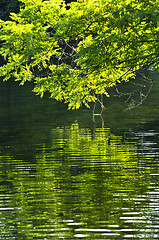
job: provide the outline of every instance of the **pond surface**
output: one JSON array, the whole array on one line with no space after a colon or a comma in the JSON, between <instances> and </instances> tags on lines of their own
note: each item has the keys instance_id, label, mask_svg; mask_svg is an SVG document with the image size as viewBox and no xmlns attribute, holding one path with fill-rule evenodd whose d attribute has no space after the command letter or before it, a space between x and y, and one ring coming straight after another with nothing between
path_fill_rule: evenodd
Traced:
<instances>
[{"instance_id":1,"label":"pond surface","mask_svg":"<svg viewBox=\"0 0 159 240\"><path fill-rule=\"evenodd\" d=\"M101 119L98 115L93 123L92 118L92 109L83 109L76 111L67 111L67 106L50 99L46 96L42 99L32 93L30 84L23 87L13 83L0 83L0 239L27 239L44 239L65 239L69 240L78 239L86 240L99 239L159 239L159 130L159 84L156 80L149 96L141 106L126 112L123 107L123 100L119 98L105 99L105 109Z\"/></svg>"}]
</instances>

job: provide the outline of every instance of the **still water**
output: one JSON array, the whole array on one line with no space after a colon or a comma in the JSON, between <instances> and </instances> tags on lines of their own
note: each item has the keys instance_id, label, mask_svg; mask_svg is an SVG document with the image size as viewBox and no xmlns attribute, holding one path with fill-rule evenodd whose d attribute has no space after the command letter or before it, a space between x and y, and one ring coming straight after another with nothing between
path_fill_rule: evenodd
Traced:
<instances>
[{"instance_id":1,"label":"still water","mask_svg":"<svg viewBox=\"0 0 159 240\"><path fill-rule=\"evenodd\" d=\"M115 98L105 99L105 108L101 119L98 115L93 123L92 118L92 109L83 109L76 111L67 111L67 106L50 99L46 96L42 99L32 93L30 84L23 87L13 83L0 83L0 239L15 239L19 240L44 239L63 239L67 240L80 239L84 240L109 239L159 239L159 130L159 110L158 106L159 100L159 85L156 81L151 91L150 95L142 105L129 111L125 111L123 107L123 99Z\"/></svg>"}]
</instances>

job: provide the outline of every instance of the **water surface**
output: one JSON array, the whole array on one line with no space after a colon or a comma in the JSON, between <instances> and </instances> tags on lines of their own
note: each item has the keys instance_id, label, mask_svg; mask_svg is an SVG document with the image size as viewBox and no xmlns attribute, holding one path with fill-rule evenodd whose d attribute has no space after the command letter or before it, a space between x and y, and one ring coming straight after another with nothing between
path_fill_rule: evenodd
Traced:
<instances>
[{"instance_id":1,"label":"water surface","mask_svg":"<svg viewBox=\"0 0 159 240\"><path fill-rule=\"evenodd\" d=\"M46 96L42 100L31 92L31 86L20 87L15 83L1 83L0 83L0 218L0 239L68 239L87 239L158 239L159 233L159 187L158 183L159 173L158 167L159 155L159 126L158 117L159 113L158 106L159 97L158 96L159 84L156 82L149 97L141 106L130 111L125 111L123 107L123 100L114 98L105 100L106 108L103 113L103 122L99 115L95 117L96 122L92 122L92 110L83 109L76 111L68 111L66 106L50 99Z\"/></svg>"}]
</instances>

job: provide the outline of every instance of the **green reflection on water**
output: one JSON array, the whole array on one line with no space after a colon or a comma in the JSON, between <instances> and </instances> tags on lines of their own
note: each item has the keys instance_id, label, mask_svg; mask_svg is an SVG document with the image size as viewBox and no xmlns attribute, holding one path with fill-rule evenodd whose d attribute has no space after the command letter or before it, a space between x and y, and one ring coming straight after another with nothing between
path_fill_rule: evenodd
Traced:
<instances>
[{"instance_id":1,"label":"green reflection on water","mask_svg":"<svg viewBox=\"0 0 159 240\"><path fill-rule=\"evenodd\" d=\"M139 217L142 215L141 212L148 207L149 201L147 193L148 191L147 187L153 180L150 174L154 169L142 165L142 159L147 158L151 158L151 154L138 153L135 143L128 143L123 141L122 137L113 135L108 128L98 128L91 130L87 128L82 128L76 123L66 127L57 127L51 131L51 138L49 142L37 145L33 155L31 148L30 158L28 153L28 160L21 158L16 159L11 153L13 149L8 146L5 150L1 151L0 162L0 179L1 183L0 198L0 226L1 224L0 236L4 239L74 239L78 238L83 239L118 239L124 239L125 232L121 232L121 228L127 230L135 229L135 233L132 231L133 236L142 230L147 223L147 220L139 222L140 218L133 221L133 213L130 221L126 222L124 216L126 210L131 216L131 212L137 212ZM126 220L130 220L127 216Z\"/></svg>"}]
</instances>

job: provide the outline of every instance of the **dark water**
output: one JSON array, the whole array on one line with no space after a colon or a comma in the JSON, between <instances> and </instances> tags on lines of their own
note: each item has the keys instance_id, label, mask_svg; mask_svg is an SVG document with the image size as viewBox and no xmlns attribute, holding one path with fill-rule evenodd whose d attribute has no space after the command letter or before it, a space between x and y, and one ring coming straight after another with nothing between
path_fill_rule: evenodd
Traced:
<instances>
[{"instance_id":1,"label":"dark water","mask_svg":"<svg viewBox=\"0 0 159 240\"><path fill-rule=\"evenodd\" d=\"M69 240L76 239L153 239L159 239L159 160L159 84L156 80L149 96L141 106L130 111L124 111L124 100L120 98L111 98L105 100L106 109L103 113L103 122L99 115L95 117L96 122L92 122L92 110L84 109L76 111L67 111L66 106L50 99L46 96L42 99L32 93L30 84L20 88L16 83L0 83L0 239L45 239L65 239Z\"/></svg>"}]
</instances>

